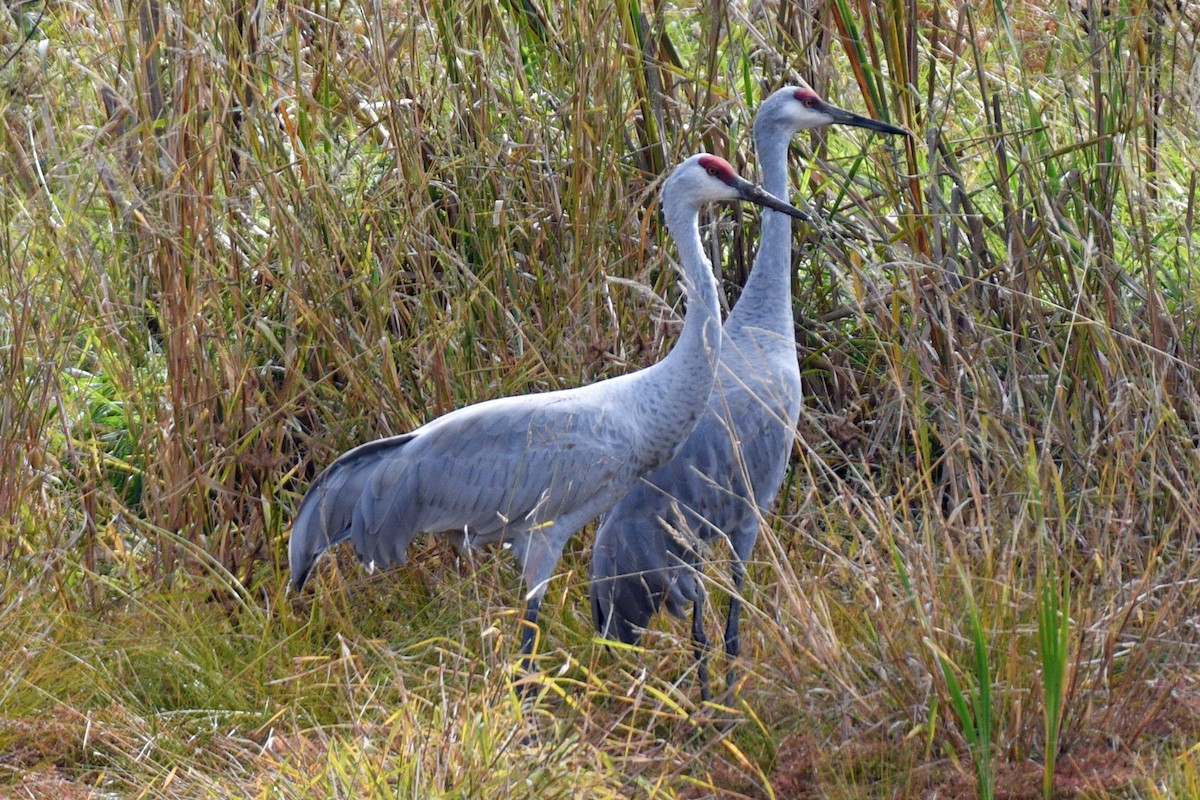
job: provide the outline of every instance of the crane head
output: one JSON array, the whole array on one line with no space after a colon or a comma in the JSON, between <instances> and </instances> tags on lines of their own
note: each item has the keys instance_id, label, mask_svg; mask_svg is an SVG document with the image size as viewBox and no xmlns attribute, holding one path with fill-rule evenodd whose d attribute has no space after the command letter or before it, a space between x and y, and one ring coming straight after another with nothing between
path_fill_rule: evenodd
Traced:
<instances>
[{"instance_id":1,"label":"crane head","mask_svg":"<svg viewBox=\"0 0 1200 800\"><path fill-rule=\"evenodd\" d=\"M727 161L715 155L701 153L688 158L673 171L663 187L663 204L676 200L698 206L712 202L746 201L804 220L811 220L807 214L764 190L759 186L740 177Z\"/></svg>"},{"instance_id":2,"label":"crane head","mask_svg":"<svg viewBox=\"0 0 1200 800\"><path fill-rule=\"evenodd\" d=\"M772 93L762 104L755 118L756 136L770 128L774 128L788 137L797 132L836 124L862 128L892 135L911 135L906 129L842 109L824 100L810 87L803 83L782 88Z\"/></svg>"}]
</instances>

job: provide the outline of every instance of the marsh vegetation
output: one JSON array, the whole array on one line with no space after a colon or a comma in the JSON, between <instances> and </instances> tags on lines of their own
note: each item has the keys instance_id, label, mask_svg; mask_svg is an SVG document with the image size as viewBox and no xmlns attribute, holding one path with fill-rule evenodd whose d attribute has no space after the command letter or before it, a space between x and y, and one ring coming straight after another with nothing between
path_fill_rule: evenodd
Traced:
<instances>
[{"instance_id":1,"label":"marsh vegetation","mask_svg":"<svg viewBox=\"0 0 1200 800\"><path fill-rule=\"evenodd\" d=\"M505 0L245 5L221 0L8 3L0 36L0 217L0 795L80 797L925 797L1192 797L1200 795L1200 269L1194 228L1200 83L1194 6L1133 0L975 4L859 2L665 3ZM753 175L748 124L765 92L799 76L835 103L910 128L909 143L841 130L801 138L793 152L795 199L825 222L796 228L795 313L808 396L791 470L750 567L742 632L744 683L728 707L700 707L685 623L660 620L642 652L595 642L585 591L591 529L571 543L541 610L542 701L525 715L507 687L517 657L519 576L500 553L463 559L437 541L421 541L407 568L366 576L347 554L326 561L303 597L286 591L285 537L307 483L341 451L480 399L587 383L654 363L672 345L682 307L654 197L659 174L686 154L707 148ZM731 304L754 257L757 214L739 208L714 215L707 235ZM724 583L713 573L714 631Z\"/></svg>"}]
</instances>

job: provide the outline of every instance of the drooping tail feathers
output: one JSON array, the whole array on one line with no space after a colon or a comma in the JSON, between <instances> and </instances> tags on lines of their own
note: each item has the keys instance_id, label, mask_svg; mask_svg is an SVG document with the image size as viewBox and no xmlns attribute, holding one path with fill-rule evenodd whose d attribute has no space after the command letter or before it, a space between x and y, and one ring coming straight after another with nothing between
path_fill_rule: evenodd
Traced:
<instances>
[{"instance_id":1,"label":"drooping tail feathers","mask_svg":"<svg viewBox=\"0 0 1200 800\"><path fill-rule=\"evenodd\" d=\"M368 442L345 453L319 475L310 486L296 515L289 543L289 567L294 588L298 591L302 588L315 560L324 550L351 537L355 508L376 468L395 454L397 450L413 437L411 433Z\"/></svg>"},{"instance_id":2,"label":"drooping tail feathers","mask_svg":"<svg viewBox=\"0 0 1200 800\"><path fill-rule=\"evenodd\" d=\"M689 604L700 598L702 592L695 551L671 535L661 520L642 524L638 531L619 531L612 525L602 525L593 549L589 590L595 628L599 636L635 645L656 611L664 607L675 616L684 616Z\"/></svg>"}]
</instances>

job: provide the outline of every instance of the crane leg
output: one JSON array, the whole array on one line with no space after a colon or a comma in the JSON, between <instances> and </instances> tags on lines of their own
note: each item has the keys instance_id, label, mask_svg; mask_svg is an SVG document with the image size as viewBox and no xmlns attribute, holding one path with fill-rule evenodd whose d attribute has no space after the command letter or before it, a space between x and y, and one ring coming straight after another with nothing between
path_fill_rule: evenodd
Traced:
<instances>
[{"instance_id":1,"label":"crane leg","mask_svg":"<svg viewBox=\"0 0 1200 800\"><path fill-rule=\"evenodd\" d=\"M529 599L526 604L525 612L522 619L521 652L524 657L523 664L528 671L532 666L532 659L539 635L539 629L537 623L541 600L541 595Z\"/></svg>"},{"instance_id":2,"label":"crane leg","mask_svg":"<svg viewBox=\"0 0 1200 800\"><path fill-rule=\"evenodd\" d=\"M539 637L539 629L537 621L542 596L528 598L521 623L522 630L520 651L522 655L520 673L516 678L517 682L517 693L520 698L527 698L534 690L534 684L526 679L535 672L534 653Z\"/></svg>"},{"instance_id":3,"label":"crane leg","mask_svg":"<svg viewBox=\"0 0 1200 800\"><path fill-rule=\"evenodd\" d=\"M534 653L541 633L537 623L540 606L549 580L557 563L561 557L566 538L558 535L563 530L574 530L570 527L560 528L551 524L517 537L512 543L512 552L521 565L527 589L525 611L522 618L521 651L523 657L521 662L524 681L520 681L518 692L523 698L531 695L536 685L528 679L535 671Z\"/></svg>"},{"instance_id":4,"label":"crane leg","mask_svg":"<svg viewBox=\"0 0 1200 800\"><path fill-rule=\"evenodd\" d=\"M740 639L739 628L741 597L746 571L745 561L739 556L735 555L733 560L732 571L734 590L730 597L727 621L724 637L724 644L728 664L727 683L728 689L732 692L737 680L736 660L740 653Z\"/></svg>"},{"instance_id":5,"label":"crane leg","mask_svg":"<svg viewBox=\"0 0 1200 800\"><path fill-rule=\"evenodd\" d=\"M703 612L706 594L702 593L693 603L692 636L695 655L697 661L698 679L700 683L702 701L710 701L712 697L709 682L707 663L709 648L709 642L703 626Z\"/></svg>"}]
</instances>

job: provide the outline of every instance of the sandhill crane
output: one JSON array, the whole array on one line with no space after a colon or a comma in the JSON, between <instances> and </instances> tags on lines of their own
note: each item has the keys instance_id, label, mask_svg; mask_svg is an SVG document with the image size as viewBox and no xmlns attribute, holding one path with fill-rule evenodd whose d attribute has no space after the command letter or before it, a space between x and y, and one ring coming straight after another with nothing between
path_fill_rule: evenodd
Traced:
<instances>
[{"instance_id":1,"label":"sandhill crane","mask_svg":"<svg viewBox=\"0 0 1200 800\"><path fill-rule=\"evenodd\" d=\"M689 602L693 607L692 632L703 699L710 699L706 661L708 642L701 619L705 596L701 572L706 546L719 537L726 537L731 548L733 588L723 643L730 662L729 686L736 680L732 665L739 651L740 596L747 561L757 538L761 517L773 503L783 479L802 402L791 299L792 260L790 226L785 218L766 210L762 218L762 235L752 272L723 329L720 361L714 389L704 414L675 458L642 479L603 519L596 536L590 573L590 592L594 623L600 636L635 644L655 612L663 607L682 618ZM792 137L801 131L833 124L849 125L896 135L908 135L906 130L831 106L806 85L779 88L762 103L754 122L754 141L767 190L784 197L788 191L787 155Z\"/></svg>"},{"instance_id":2,"label":"sandhill crane","mask_svg":"<svg viewBox=\"0 0 1200 800\"><path fill-rule=\"evenodd\" d=\"M684 327L673 349L658 363L641 371L573 389L495 399L452 411L410 432L364 444L343 454L314 480L299 507L289 543L289 565L295 590L301 589L317 556L330 546L349 539L362 563L380 567L405 563L408 544L421 533L447 534L460 549L499 541L511 550L522 568L527 593L521 649L528 665L536 640L536 618L547 584L570 536L621 498L641 475L672 458L703 412L713 384L721 339L716 282L701 242L698 220L701 207L712 202L744 200L805 220L807 215L739 177L728 163L715 155L698 154L683 161L663 184L661 198L666 224L679 252L687 304Z\"/></svg>"}]
</instances>

